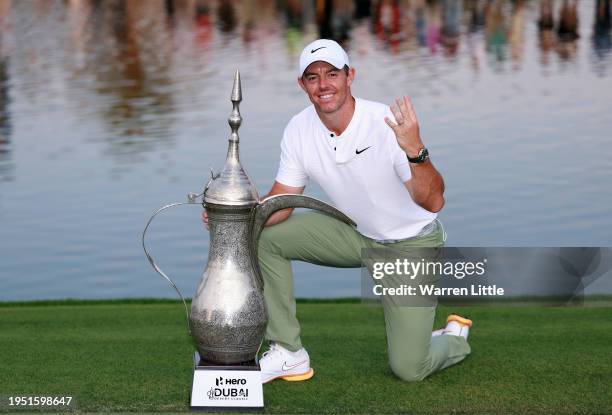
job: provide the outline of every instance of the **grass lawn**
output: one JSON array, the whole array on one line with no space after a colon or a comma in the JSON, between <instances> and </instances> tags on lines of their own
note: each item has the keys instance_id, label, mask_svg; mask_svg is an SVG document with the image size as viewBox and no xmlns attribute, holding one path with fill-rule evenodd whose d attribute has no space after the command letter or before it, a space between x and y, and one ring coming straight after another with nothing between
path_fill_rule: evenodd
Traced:
<instances>
[{"instance_id":1,"label":"grass lawn","mask_svg":"<svg viewBox=\"0 0 612 415\"><path fill-rule=\"evenodd\" d=\"M485 307L464 307L451 309L470 316L476 322L470 337L473 353L463 362L417 383L407 383L396 379L388 368L382 308L348 301L299 302L298 311L302 324L303 342L309 351L316 374L310 381L293 383L276 381L263 387L267 413L612 413L612 307L547 307L502 305ZM0 411L7 411L6 397L12 395L73 395L78 411L128 412L132 411L187 412L192 374L192 345L186 333L182 305L176 302L107 301L36 304L0 304L0 394L3 400ZM439 326L450 309L441 306L438 310Z\"/></svg>"}]
</instances>

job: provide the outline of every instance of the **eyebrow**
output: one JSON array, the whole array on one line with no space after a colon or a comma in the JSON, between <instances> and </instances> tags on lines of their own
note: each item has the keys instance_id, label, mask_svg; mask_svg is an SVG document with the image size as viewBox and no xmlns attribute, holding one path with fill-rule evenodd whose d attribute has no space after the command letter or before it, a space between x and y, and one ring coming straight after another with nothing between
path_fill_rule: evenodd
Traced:
<instances>
[{"instance_id":1,"label":"eyebrow","mask_svg":"<svg viewBox=\"0 0 612 415\"><path fill-rule=\"evenodd\" d=\"M312 72L306 72L302 75L305 77L311 76L315 76L319 74L318 73ZM325 73L337 72L341 70L340 69L333 67L332 68L327 70Z\"/></svg>"}]
</instances>

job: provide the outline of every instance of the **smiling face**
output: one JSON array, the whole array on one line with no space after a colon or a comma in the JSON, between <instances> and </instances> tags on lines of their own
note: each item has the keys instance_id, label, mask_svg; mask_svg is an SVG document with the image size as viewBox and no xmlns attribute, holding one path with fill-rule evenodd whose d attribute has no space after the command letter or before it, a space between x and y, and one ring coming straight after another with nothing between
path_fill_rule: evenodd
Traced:
<instances>
[{"instance_id":1,"label":"smiling face","mask_svg":"<svg viewBox=\"0 0 612 415\"><path fill-rule=\"evenodd\" d=\"M298 83L307 94L318 113L323 114L330 115L342 109L350 103L351 92L350 87L354 78L354 68L349 69L348 74L342 69L338 69L326 62L320 61L316 61L309 65L304 72L303 76L298 79Z\"/></svg>"}]
</instances>

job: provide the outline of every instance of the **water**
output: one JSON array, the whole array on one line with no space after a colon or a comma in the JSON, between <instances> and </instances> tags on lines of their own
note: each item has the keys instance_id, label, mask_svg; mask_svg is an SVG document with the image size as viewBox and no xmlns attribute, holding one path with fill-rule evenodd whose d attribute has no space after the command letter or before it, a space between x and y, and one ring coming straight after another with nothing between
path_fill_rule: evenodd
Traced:
<instances>
[{"instance_id":1,"label":"water","mask_svg":"<svg viewBox=\"0 0 612 415\"><path fill-rule=\"evenodd\" d=\"M490 2L478 1L400 2L400 7L359 2L338 2L318 11L311 2L237 1L148 2L45 1L0 1L0 300L63 298L173 297L173 291L151 270L140 248L140 234L150 213L165 202L184 201L187 191L201 191L211 166L219 170L225 157L233 69L240 67L243 84L242 160L262 195L269 189L277 168L280 137L287 120L309 103L296 84L297 58L302 46L320 35L342 39L357 71L354 95L388 103L398 94L410 94L420 122L422 135L436 165L445 178L447 205L440 215L448 234L449 246L612 246L611 46L609 17L596 23L596 7L606 2L578 1L576 39L561 39L555 31L539 31L540 2ZM150 249L188 297L193 294L206 260L209 239L201 224L199 207L185 206L161 216L151 227ZM300 264L295 267L297 297L359 296L359 270L335 270ZM308 184L306 194L324 198L317 185ZM563 2L554 2L553 17L557 25ZM608 283L595 291L612 292Z\"/></svg>"}]
</instances>

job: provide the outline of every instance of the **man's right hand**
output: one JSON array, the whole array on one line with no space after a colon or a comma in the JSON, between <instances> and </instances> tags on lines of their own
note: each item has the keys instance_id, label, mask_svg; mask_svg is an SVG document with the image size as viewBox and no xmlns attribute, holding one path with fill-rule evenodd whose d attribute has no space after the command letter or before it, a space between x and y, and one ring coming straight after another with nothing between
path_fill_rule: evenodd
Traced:
<instances>
[{"instance_id":1,"label":"man's right hand","mask_svg":"<svg viewBox=\"0 0 612 415\"><path fill-rule=\"evenodd\" d=\"M208 218L208 214L206 210L205 209L202 213L202 220L207 231L208 230L209 230Z\"/></svg>"},{"instance_id":2,"label":"man's right hand","mask_svg":"<svg viewBox=\"0 0 612 415\"><path fill-rule=\"evenodd\" d=\"M280 194L295 194L302 195L305 187L294 187L283 184L275 181L270 191L267 195L262 198L262 200L268 197ZM266 223L266 226L274 225L284 221L292 214L293 208L288 208L276 212L272 214Z\"/></svg>"}]
</instances>

